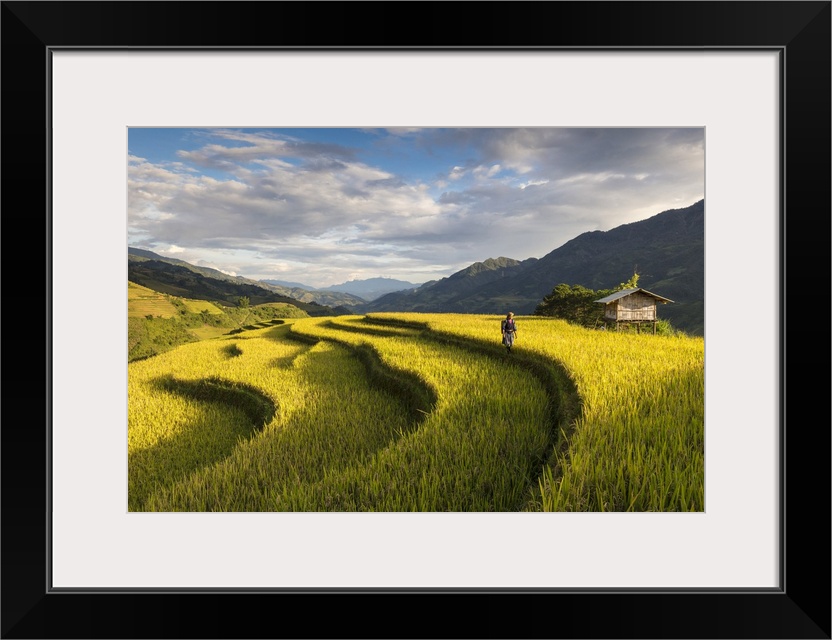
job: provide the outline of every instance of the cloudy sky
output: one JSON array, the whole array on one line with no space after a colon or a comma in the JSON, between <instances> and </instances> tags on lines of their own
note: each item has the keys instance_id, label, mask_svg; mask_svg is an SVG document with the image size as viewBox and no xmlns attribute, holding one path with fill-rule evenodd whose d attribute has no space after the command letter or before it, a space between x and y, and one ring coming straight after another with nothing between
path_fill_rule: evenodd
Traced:
<instances>
[{"instance_id":1,"label":"cloudy sky","mask_svg":"<svg viewBox=\"0 0 832 640\"><path fill-rule=\"evenodd\" d=\"M643 219L669 209L685 207L704 197L704 128L615 128L277 129L231 129L131 128L128 143L128 245L249 278L286 280L322 287L357 279L389 277L417 283L442 278L485 258L540 258L585 231L604 230Z\"/></svg>"}]
</instances>

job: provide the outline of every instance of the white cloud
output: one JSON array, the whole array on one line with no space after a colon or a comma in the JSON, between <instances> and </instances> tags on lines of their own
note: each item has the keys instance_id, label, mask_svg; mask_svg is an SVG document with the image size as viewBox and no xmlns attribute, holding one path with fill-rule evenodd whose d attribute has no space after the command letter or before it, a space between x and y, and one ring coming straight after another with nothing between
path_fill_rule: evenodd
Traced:
<instances>
[{"instance_id":1,"label":"white cloud","mask_svg":"<svg viewBox=\"0 0 832 640\"><path fill-rule=\"evenodd\" d=\"M386 276L415 281L408 273L419 273L425 278L490 257L539 258L584 231L611 228L704 198L704 136L702 130L540 129L412 129L392 131L401 143L438 154L433 184L363 160L358 150L334 143L313 143L289 136L216 129L201 148L180 152L176 160L157 164L132 154L128 159L129 234L151 246L174 246L198 259L202 258L250 278L249 272L298 280L319 279L319 287L358 273L365 277ZM445 162L450 144L463 144L456 162ZM233 251L237 263L230 262L227 253Z\"/></svg>"},{"instance_id":2,"label":"white cloud","mask_svg":"<svg viewBox=\"0 0 832 640\"><path fill-rule=\"evenodd\" d=\"M530 186L538 186L548 184L549 180L542 179L544 180L535 180L522 183L519 186L520 189L525 189Z\"/></svg>"},{"instance_id":3,"label":"white cloud","mask_svg":"<svg viewBox=\"0 0 832 640\"><path fill-rule=\"evenodd\" d=\"M455 181L460 179L467 173L464 167L458 166L454 166L449 172L447 178L451 180Z\"/></svg>"}]
</instances>

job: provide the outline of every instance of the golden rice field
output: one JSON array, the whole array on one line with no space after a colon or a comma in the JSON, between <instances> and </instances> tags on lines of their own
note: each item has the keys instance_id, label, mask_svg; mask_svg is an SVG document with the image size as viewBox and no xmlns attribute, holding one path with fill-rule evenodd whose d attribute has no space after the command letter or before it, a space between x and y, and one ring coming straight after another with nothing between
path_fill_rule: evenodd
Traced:
<instances>
[{"instance_id":1,"label":"golden rice field","mask_svg":"<svg viewBox=\"0 0 832 640\"><path fill-rule=\"evenodd\" d=\"M128 317L144 317L148 315L165 318L174 316L177 312L176 307L169 301L168 297L164 295L142 286L128 281Z\"/></svg>"},{"instance_id":2,"label":"golden rice field","mask_svg":"<svg viewBox=\"0 0 832 640\"><path fill-rule=\"evenodd\" d=\"M132 282L128 281L128 317L142 317L151 316L165 318L176 316L178 312L177 308L170 300L169 296ZM209 301L180 298L176 298L181 301L187 311L194 313L205 311L210 314L221 314L222 310Z\"/></svg>"},{"instance_id":3,"label":"golden rice field","mask_svg":"<svg viewBox=\"0 0 832 640\"><path fill-rule=\"evenodd\" d=\"M376 313L370 315L289 319L283 325L258 328L189 344L128 366L128 498L130 511L316 511L337 512L704 511L704 339L591 331L550 318L518 317L518 339L510 355L500 343L499 316L448 314Z\"/></svg>"}]
</instances>

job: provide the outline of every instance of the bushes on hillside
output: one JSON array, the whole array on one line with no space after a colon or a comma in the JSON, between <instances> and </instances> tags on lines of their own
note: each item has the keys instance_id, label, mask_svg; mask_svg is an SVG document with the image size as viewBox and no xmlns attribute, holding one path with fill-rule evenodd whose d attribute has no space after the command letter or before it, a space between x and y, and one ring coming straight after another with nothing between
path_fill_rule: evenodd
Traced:
<instances>
[{"instance_id":1,"label":"bushes on hillside","mask_svg":"<svg viewBox=\"0 0 832 640\"><path fill-rule=\"evenodd\" d=\"M138 317L129 318L128 327L128 362L145 358L162 353L182 344L197 341L196 336L188 330L206 326L225 328L230 332L252 327L259 322L272 322L277 319L289 318L308 317L306 312L292 305L280 303L245 307L228 307L223 309L223 313L210 313L203 311L196 313L190 312L184 304L172 297L171 301L178 310L178 315L170 318Z\"/></svg>"}]
</instances>

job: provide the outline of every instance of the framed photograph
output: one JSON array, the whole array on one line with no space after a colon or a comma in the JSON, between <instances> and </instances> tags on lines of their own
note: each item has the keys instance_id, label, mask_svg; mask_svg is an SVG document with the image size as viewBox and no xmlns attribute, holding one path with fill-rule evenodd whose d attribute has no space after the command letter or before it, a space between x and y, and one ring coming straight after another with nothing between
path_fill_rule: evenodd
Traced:
<instances>
[{"instance_id":1,"label":"framed photograph","mask_svg":"<svg viewBox=\"0 0 832 640\"><path fill-rule=\"evenodd\" d=\"M828 331L814 331L814 307L829 289L830 143L830 2L291 3L13 2L2 3L4 170L7 271L6 414L3 442L2 634L4 638L494 637L655 638L830 638L828 373L806 354L827 354ZM127 379L123 350L127 341L128 131L177 128L628 128L675 127L705 130L706 509L698 513L347 513L130 513L127 507ZM377 28L377 20L401 22L405 11L408 37ZM27 375L32 362L44 363L43 374Z\"/></svg>"}]
</instances>

